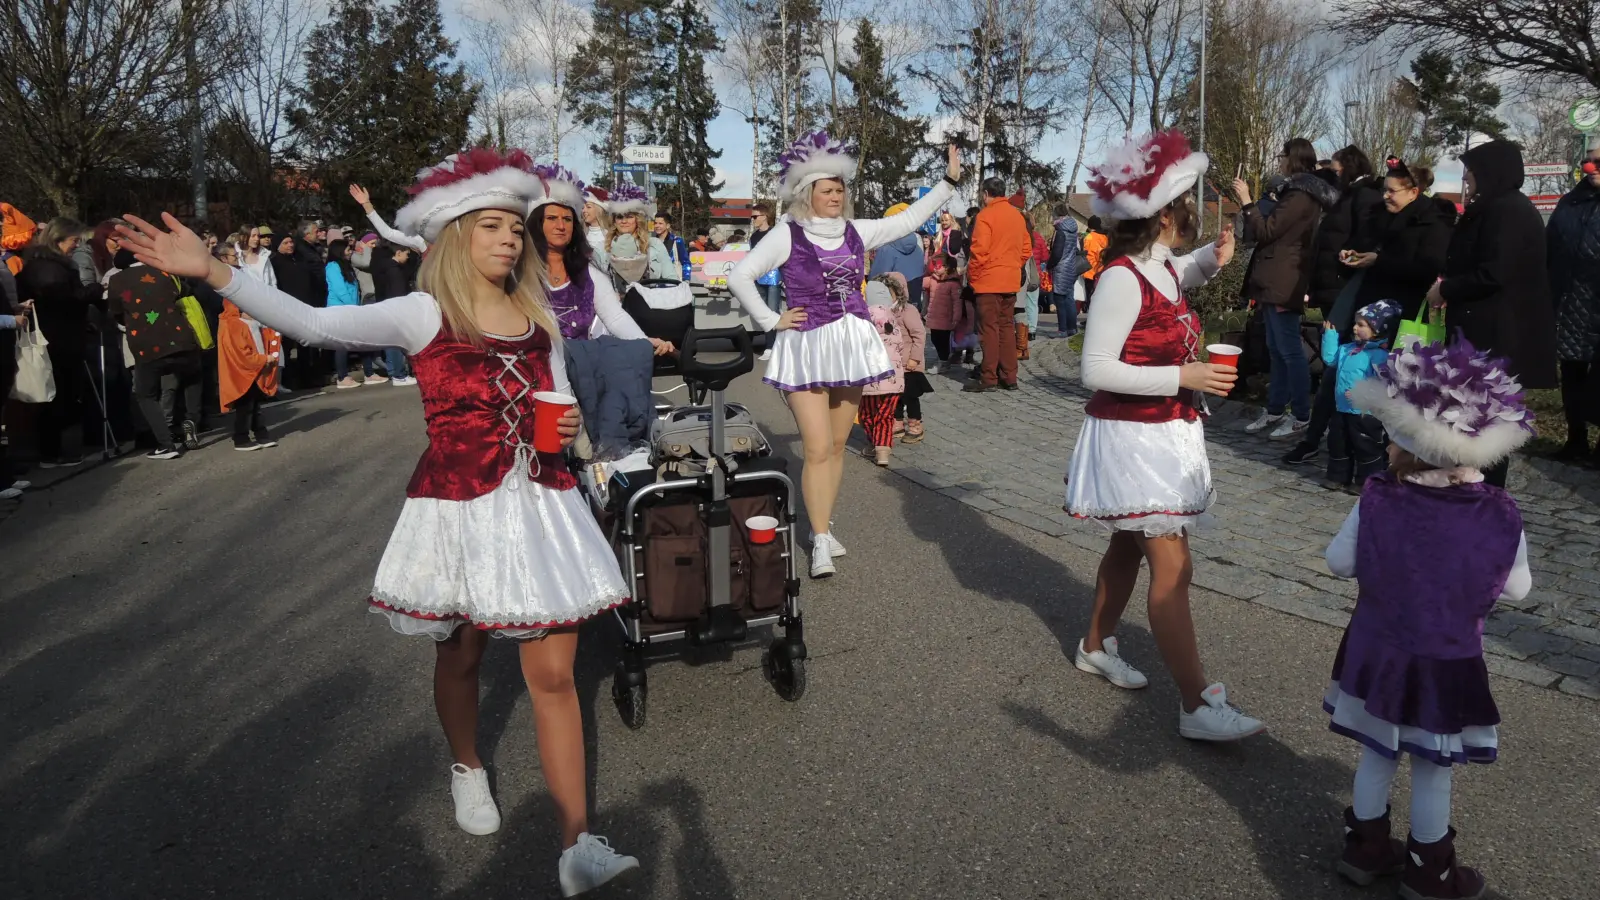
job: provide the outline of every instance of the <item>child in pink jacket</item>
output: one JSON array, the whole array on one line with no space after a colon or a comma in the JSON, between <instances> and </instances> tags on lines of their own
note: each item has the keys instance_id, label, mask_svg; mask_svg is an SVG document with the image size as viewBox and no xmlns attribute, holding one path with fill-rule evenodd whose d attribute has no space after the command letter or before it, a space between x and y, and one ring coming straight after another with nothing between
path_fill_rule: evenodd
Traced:
<instances>
[{"instance_id":1,"label":"child in pink jacket","mask_svg":"<svg viewBox=\"0 0 1600 900\"><path fill-rule=\"evenodd\" d=\"M909 330L901 325L897 309L909 308L904 287L889 276L882 276L878 280L886 284L895 299L891 306L869 306L869 317L879 332L895 371L890 377L864 386L859 409L859 420L872 444L872 457L880 467L888 465L892 448L895 422L895 412L905 388L907 363L911 356Z\"/></svg>"}]
</instances>

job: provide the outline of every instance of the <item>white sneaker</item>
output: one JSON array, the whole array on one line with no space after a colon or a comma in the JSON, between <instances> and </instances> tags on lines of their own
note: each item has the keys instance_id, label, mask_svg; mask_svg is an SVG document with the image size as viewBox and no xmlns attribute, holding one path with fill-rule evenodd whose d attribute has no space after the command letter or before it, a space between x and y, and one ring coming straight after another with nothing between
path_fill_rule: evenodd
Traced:
<instances>
[{"instance_id":1,"label":"white sneaker","mask_svg":"<svg viewBox=\"0 0 1600 900\"><path fill-rule=\"evenodd\" d=\"M1281 414L1274 416L1262 411L1262 414L1245 428L1246 433L1255 434L1277 425L1282 422L1285 416Z\"/></svg>"},{"instance_id":2,"label":"white sneaker","mask_svg":"<svg viewBox=\"0 0 1600 900\"><path fill-rule=\"evenodd\" d=\"M381 375L366 376L363 384L379 384L388 383L390 379Z\"/></svg>"},{"instance_id":3,"label":"white sneaker","mask_svg":"<svg viewBox=\"0 0 1600 900\"><path fill-rule=\"evenodd\" d=\"M24 491L32 486L30 481L22 480L16 480L10 485L10 489L20 491Z\"/></svg>"},{"instance_id":4,"label":"white sneaker","mask_svg":"<svg viewBox=\"0 0 1600 900\"><path fill-rule=\"evenodd\" d=\"M619 854L613 850L605 838L585 832L579 835L577 842L562 853L559 860L559 879L563 897L573 897L605 884L625 872L638 869L639 864L636 858Z\"/></svg>"},{"instance_id":5,"label":"white sneaker","mask_svg":"<svg viewBox=\"0 0 1600 900\"><path fill-rule=\"evenodd\" d=\"M927 364L925 374L930 375L939 375L941 370L940 364L937 363Z\"/></svg>"},{"instance_id":6,"label":"white sneaker","mask_svg":"<svg viewBox=\"0 0 1600 900\"><path fill-rule=\"evenodd\" d=\"M761 361L770 361L772 357L772 349L767 349L762 352L758 358Z\"/></svg>"},{"instance_id":7,"label":"white sneaker","mask_svg":"<svg viewBox=\"0 0 1600 900\"><path fill-rule=\"evenodd\" d=\"M830 520L830 531L827 536L830 544L832 558L839 558L847 555L846 548L831 534L831 527L834 523Z\"/></svg>"},{"instance_id":8,"label":"white sneaker","mask_svg":"<svg viewBox=\"0 0 1600 900\"><path fill-rule=\"evenodd\" d=\"M1085 652L1083 640L1079 641L1075 658L1075 665L1079 670L1102 677L1114 685L1126 689L1134 690L1147 687L1149 679L1135 668L1119 657L1116 637L1107 637L1102 640L1103 651Z\"/></svg>"},{"instance_id":9,"label":"white sneaker","mask_svg":"<svg viewBox=\"0 0 1600 900\"><path fill-rule=\"evenodd\" d=\"M15 488L8 488L0 491L0 500L11 500L22 496L23 491Z\"/></svg>"},{"instance_id":10,"label":"white sneaker","mask_svg":"<svg viewBox=\"0 0 1600 900\"><path fill-rule=\"evenodd\" d=\"M833 560L833 543L829 534L815 534L810 557L811 561L810 574L811 578L821 578L831 576L837 572Z\"/></svg>"},{"instance_id":11,"label":"white sneaker","mask_svg":"<svg viewBox=\"0 0 1600 900\"><path fill-rule=\"evenodd\" d=\"M1245 714L1237 708L1228 704L1225 686L1218 682L1208 687L1202 694L1203 703L1193 712L1184 712L1180 705L1179 732L1182 737L1194 740L1221 742L1233 741L1252 736L1266 730L1265 724Z\"/></svg>"},{"instance_id":12,"label":"white sneaker","mask_svg":"<svg viewBox=\"0 0 1600 900\"><path fill-rule=\"evenodd\" d=\"M348 389L360 387L361 383L349 377L347 377L335 383L335 387L339 389Z\"/></svg>"},{"instance_id":13,"label":"white sneaker","mask_svg":"<svg viewBox=\"0 0 1600 900\"><path fill-rule=\"evenodd\" d=\"M455 815L458 825L469 834L481 836L495 833L500 828L501 818L490 790L486 770L482 768L470 769L459 762L451 766L452 779L451 791L455 804Z\"/></svg>"},{"instance_id":14,"label":"white sneaker","mask_svg":"<svg viewBox=\"0 0 1600 900\"><path fill-rule=\"evenodd\" d=\"M1309 420L1299 420L1291 416L1284 416L1282 422L1269 434L1269 439L1280 440L1292 437L1297 437L1305 432L1309 425Z\"/></svg>"},{"instance_id":15,"label":"white sneaker","mask_svg":"<svg viewBox=\"0 0 1600 900\"><path fill-rule=\"evenodd\" d=\"M393 386L413 386L417 385L417 380L411 376L402 376L404 377L395 378L390 381Z\"/></svg>"}]
</instances>

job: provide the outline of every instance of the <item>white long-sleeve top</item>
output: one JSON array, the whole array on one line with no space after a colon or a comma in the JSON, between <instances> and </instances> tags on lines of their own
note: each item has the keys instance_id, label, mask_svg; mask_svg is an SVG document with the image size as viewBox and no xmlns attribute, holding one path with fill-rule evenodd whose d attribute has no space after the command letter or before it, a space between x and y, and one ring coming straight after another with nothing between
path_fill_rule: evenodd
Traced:
<instances>
[{"instance_id":1,"label":"white long-sleeve top","mask_svg":"<svg viewBox=\"0 0 1600 900\"><path fill-rule=\"evenodd\" d=\"M1142 299L1138 277L1126 267L1105 268L1097 282L1087 321L1081 361L1081 380L1086 388L1124 394L1146 396L1175 396L1180 391L1179 366L1137 366L1121 361L1122 351L1141 311ZM1170 260L1183 290L1204 285L1219 269L1213 243L1184 256L1172 257L1170 247L1154 243L1146 255L1130 257L1134 265L1158 292L1169 299L1175 298L1178 288L1165 264Z\"/></svg>"},{"instance_id":2,"label":"white long-sleeve top","mask_svg":"<svg viewBox=\"0 0 1600 900\"><path fill-rule=\"evenodd\" d=\"M267 285L275 287L277 283L275 271L271 263L271 251L263 248L258 250L256 262L250 262L243 251L239 251L239 260L243 269Z\"/></svg>"},{"instance_id":3,"label":"white long-sleeve top","mask_svg":"<svg viewBox=\"0 0 1600 900\"><path fill-rule=\"evenodd\" d=\"M591 264L589 274L594 289L595 320L590 329L589 337L597 337L607 334L627 340L640 340L648 338L633 319L623 309L610 277ZM554 300L571 287L571 281L559 288L547 286Z\"/></svg>"},{"instance_id":4,"label":"white long-sleeve top","mask_svg":"<svg viewBox=\"0 0 1600 900\"><path fill-rule=\"evenodd\" d=\"M770 310L756 288L755 280L787 262L793 247L786 216L728 274L728 289L763 331L771 331L778 323L780 315ZM912 233L954 196L954 188L946 181L942 181L923 197L895 216L881 219L854 219L850 222L868 251ZM843 232L836 236L807 233L816 248L833 251L844 244Z\"/></svg>"},{"instance_id":5,"label":"white long-sleeve top","mask_svg":"<svg viewBox=\"0 0 1600 900\"><path fill-rule=\"evenodd\" d=\"M378 235L391 242L409 248L419 253L427 252L428 244L420 237L407 234L391 227L383 219L375 209L367 213L368 220Z\"/></svg>"},{"instance_id":6,"label":"white long-sleeve top","mask_svg":"<svg viewBox=\"0 0 1600 900\"><path fill-rule=\"evenodd\" d=\"M437 302L429 293L416 292L367 306L310 307L287 294L252 277L241 277L237 272L230 283L218 292L251 316L284 335L304 344L328 348L367 351L398 347L413 355L419 353L433 341L443 326L443 317ZM570 393L563 353L553 351L550 355L551 371L557 392Z\"/></svg>"},{"instance_id":7,"label":"white long-sleeve top","mask_svg":"<svg viewBox=\"0 0 1600 900\"><path fill-rule=\"evenodd\" d=\"M1330 572L1339 578L1356 578L1357 558L1357 545L1360 522L1360 505L1358 501L1327 548L1325 558ZM1527 555L1527 542L1525 533L1520 536L1513 567L1498 602L1522 600L1531 591L1532 578Z\"/></svg>"}]
</instances>

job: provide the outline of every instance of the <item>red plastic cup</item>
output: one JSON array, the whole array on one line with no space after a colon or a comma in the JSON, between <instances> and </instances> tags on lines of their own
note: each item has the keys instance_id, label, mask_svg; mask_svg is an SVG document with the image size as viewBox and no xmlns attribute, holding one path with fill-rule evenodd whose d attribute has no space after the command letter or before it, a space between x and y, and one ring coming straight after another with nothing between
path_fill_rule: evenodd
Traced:
<instances>
[{"instance_id":1,"label":"red plastic cup","mask_svg":"<svg viewBox=\"0 0 1600 900\"><path fill-rule=\"evenodd\" d=\"M556 392L539 392L534 394L534 449L541 453L559 453L562 449L563 436L558 431L559 419L576 404L576 399L569 395Z\"/></svg>"},{"instance_id":2,"label":"red plastic cup","mask_svg":"<svg viewBox=\"0 0 1600 900\"><path fill-rule=\"evenodd\" d=\"M1239 359L1242 354L1242 349L1234 345L1218 343L1207 346L1208 360L1211 364L1237 367Z\"/></svg>"},{"instance_id":3,"label":"red plastic cup","mask_svg":"<svg viewBox=\"0 0 1600 900\"><path fill-rule=\"evenodd\" d=\"M745 523L749 533L751 542L760 545L768 544L774 541L776 537L776 530L779 524L776 518L768 516L758 516L747 519Z\"/></svg>"}]
</instances>

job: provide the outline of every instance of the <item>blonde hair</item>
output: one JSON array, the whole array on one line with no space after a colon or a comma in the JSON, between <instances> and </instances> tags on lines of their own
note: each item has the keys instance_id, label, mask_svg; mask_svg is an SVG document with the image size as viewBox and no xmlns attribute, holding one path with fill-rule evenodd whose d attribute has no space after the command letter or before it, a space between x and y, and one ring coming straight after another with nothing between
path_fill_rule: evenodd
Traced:
<instances>
[{"instance_id":1,"label":"blonde hair","mask_svg":"<svg viewBox=\"0 0 1600 900\"><path fill-rule=\"evenodd\" d=\"M613 217L608 216L610 223L607 229L605 244L605 251L609 254L615 239L622 234L619 227L620 220L630 217L635 218L635 229L630 235L641 249L641 255L648 255L648 239L641 234L644 229L643 214L637 211L631 210Z\"/></svg>"},{"instance_id":2,"label":"blonde hair","mask_svg":"<svg viewBox=\"0 0 1600 900\"><path fill-rule=\"evenodd\" d=\"M585 206L593 205L597 211L597 226L601 228L604 233L609 234L613 227L613 220L611 215L604 205L592 199L585 197Z\"/></svg>"},{"instance_id":3,"label":"blonde hair","mask_svg":"<svg viewBox=\"0 0 1600 900\"><path fill-rule=\"evenodd\" d=\"M843 219L849 220L854 218L853 200L847 184L842 179L834 178L823 178L807 187L801 195L795 196L786 207L785 212L790 218L796 221L803 221L815 217L811 201L812 193L818 185L828 181L838 181L845 186L845 197L841 215Z\"/></svg>"},{"instance_id":4,"label":"blonde hair","mask_svg":"<svg viewBox=\"0 0 1600 900\"><path fill-rule=\"evenodd\" d=\"M442 230L425 255L418 276L418 288L434 297L440 308L446 329L456 337L479 347L485 346L484 332L474 319L470 305L473 283L482 277L471 262L470 235L483 211L473 211L463 215ZM525 235L522 253L515 268L507 280L507 296L514 308L526 315L533 325L549 333L554 353L559 351L561 336L544 287L544 265L530 238Z\"/></svg>"}]
</instances>

